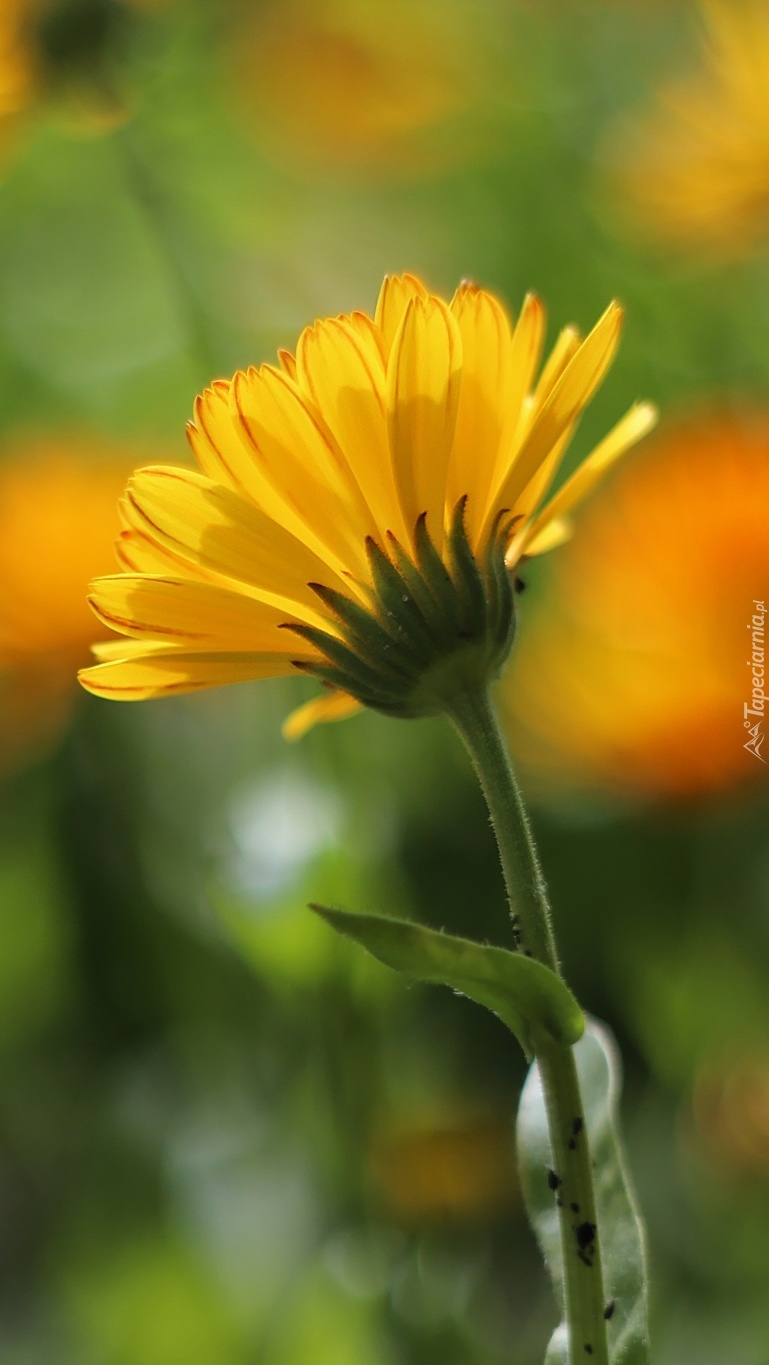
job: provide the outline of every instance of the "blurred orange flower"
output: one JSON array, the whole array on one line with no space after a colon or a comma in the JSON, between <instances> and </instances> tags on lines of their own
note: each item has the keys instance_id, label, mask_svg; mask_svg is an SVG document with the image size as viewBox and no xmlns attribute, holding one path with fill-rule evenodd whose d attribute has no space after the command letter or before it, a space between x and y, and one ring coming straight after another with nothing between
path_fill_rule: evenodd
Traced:
<instances>
[{"instance_id":1,"label":"blurred orange flower","mask_svg":"<svg viewBox=\"0 0 769 1365\"><path fill-rule=\"evenodd\" d=\"M118 501L133 463L91 443L52 439L32 441L20 439L0 460L0 736L0 772L27 754L41 750L60 732L76 694L76 667L88 660L91 645L104 633L86 604L86 586L95 572L109 571L115 564L114 544L119 530Z\"/></svg>"},{"instance_id":2,"label":"blurred orange flower","mask_svg":"<svg viewBox=\"0 0 769 1365\"><path fill-rule=\"evenodd\" d=\"M766 0L702 0L702 62L699 70L677 77L659 92L656 107L620 130L608 152L618 168L614 182L621 212L633 228L646 235L681 246L691 243L708 250L737 255L753 250L765 240L769 223L769 4Z\"/></svg>"},{"instance_id":3,"label":"blurred orange flower","mask_svg":"<svg viewBox=\"0 0 769 1365\"><path fill-rule=\"evenodd\" d=\"M376 171L419 172L456 160L463 143L454 122L474 106L483 83L478 23L470 24L452 0L427 0L416 6L409 0L324 0L271 0L238 36L242 95L267 149L304 167Z\"/></svg>"},{"instance_id":4,"label":"blurred orange flower","mask_svg":"<svg viewBox=\"0 0 769 1365\"><path fill-rule=\"evenodd\" d=\"M764 700L755 697L752 659L763 668L764 612L769 596L769 412L742 418L713 413L681 423L624 465L583 514L580 535L557 555L544 584L545 601L525 619L502 690L511 742L534 794L556 801L584 792L644 799L686 797L728 788L768 773L769 739L762 754ZM758 714L745 716L751 701Z\"/></svg>"}]
</instances>

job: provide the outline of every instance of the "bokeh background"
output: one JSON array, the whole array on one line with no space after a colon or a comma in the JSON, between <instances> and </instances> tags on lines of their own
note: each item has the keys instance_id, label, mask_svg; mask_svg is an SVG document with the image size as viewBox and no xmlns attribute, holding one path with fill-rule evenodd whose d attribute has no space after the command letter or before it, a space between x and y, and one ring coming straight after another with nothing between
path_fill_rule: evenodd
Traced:
<instances>
[{"instance_id":1,"label":"bokeh background","mask_svg":"<svg viewBox=\"0 0 769 1365\"><path fill-rule=\"evenodd\" d=\"M548 302L551 328L591 325L613 295L628 307L623 350L575 441L574 462L637 397L660 404L662 425L581 509L575 541L525 569L519 644L499 694L550 880L566 974L587 1007L611 1023L625 1055L624 1115L630 1159L649 1226L657 1365L765 1365L769 1358L769 869L767 765L744 747L751 618L769 595L769 12L760 0L711 5L595 0L3 0L0 40L0 1356L12 1365L537 1365L555 1314L516 1184L512 1124L524 1067L515 1042L495 1019L450 992L406 986L312 919L308 899L399 913L495 942L510 942L502 889L486 814L458 742L442 722L396 723L370 713L286 745L280 722L313 688L299 679L129 707L79 696L72 677L99 632L82 603L88 577L111 568L117 497L133 465L188 460L183 433L195 393L213 377L270 358L316 316L373 304L384 272L413 269L444 293L470 275L517 307L530 287Z\"/></svg>"}]
</instances>

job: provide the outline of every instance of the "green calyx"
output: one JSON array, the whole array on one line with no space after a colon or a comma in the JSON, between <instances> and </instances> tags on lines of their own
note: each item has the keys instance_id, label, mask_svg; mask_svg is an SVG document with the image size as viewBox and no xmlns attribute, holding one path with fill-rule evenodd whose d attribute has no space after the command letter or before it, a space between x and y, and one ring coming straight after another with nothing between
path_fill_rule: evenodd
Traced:
<instances>
[{"instance_id":1,"label":"green calyx","mask_svg":"<svg viewBox=\"0 0 769 1365\"><path fill-rule=\"evenodd\" d=\"M509 513L500 514L481 562L474 557L464 527L465 498L456 505L446 544L446 562L435 548L422 515L416 525L414 559L390 536L387 553L371 538L367 544L373 587L371 610L344 595L319 584L311 585L339 627L342 638L314 627L299 624L287 627L316 647L324 657L317 663L297 662L297 666L326 684L350 693L362 704L394 716L413 717L440 714L458 692L487 683L499 674L511 648L515 627L514 588L504 560L510 525Z\"/></svg>"}]
</instances>

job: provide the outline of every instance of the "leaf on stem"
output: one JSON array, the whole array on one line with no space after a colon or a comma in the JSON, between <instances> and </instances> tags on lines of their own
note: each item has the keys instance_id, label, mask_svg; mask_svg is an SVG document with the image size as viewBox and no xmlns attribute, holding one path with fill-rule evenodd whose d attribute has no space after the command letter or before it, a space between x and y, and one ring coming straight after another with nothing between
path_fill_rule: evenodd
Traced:
<instances>
[{"instance_id":1,"label":"leaf on stem","mask_svg":"<svg viewBox=\"0 0 769 1365\"><path fill-rule=\"evenodd\" d=\"M644 1233L625 1165L619 1137L617 1111L620 1086L620 1068L617 1050L609 1031L592 1020L574 1050L584 1102L594 1181L607 1300L609 1355L611 1365L649 1365L647 1281ZM527 1210L561 1302L565 1291L558 1213L548 1175L552 1165L545 1104L537 1063L531 1067L521 1098L517 1129L519 1166ZM568 1341L564 1324L559 1325L551 1341L544 1365L568 1365Z\"/></svg>"},{"instance_id":2,"label":"leaf on stem","mask_svg":"<svg viewBox=\"0 0 769 1365\"><path fill-rule=\"evenodd\" d=\"M585 1021L578 1004L562 980L546 966L522 954L473 942L402 920L311 905L312 909L337 931L357 941L382 963L410 977L428 983L444 984L485 1006L498 1016L516 1036L529 1059L534 1054L536 1039L544 1032L547 1037L568 1047L581 1036Z\"/></svg>"}]
</instances>

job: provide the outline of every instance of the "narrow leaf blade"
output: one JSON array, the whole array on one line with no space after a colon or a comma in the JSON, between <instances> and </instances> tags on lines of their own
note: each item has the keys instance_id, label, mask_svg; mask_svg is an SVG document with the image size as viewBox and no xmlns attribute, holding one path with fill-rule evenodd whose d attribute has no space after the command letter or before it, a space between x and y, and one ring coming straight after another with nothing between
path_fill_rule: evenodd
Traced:
<instances>
[{"instance_id":1,"label":"narrow leaf blade","mask_svg":"<svg viewBox=\"0 0 769 1365\"><path fill-rule=\"evenodd\" d=\"M495 1012L517 1037L529 1057L533 1051L533 1041L542 1029L550 1038L569 1046L581 1036L585 1023L580 1008L562 980L544 965L521 954L455 937L411 922L313 905L312 909L337 931L354 939L386 965L420 981L447 985Z\"/></svg>"},{"instance_id":2,"label":"narrow leaf blade","mask_svg":"<svg viewBox=\"0 0 769 1365\"><path fill-rule=\"evenodd\" d=\"M574 1049L583 1097L594 1174L607 1300L610 1365L649 1365L647 1278L644 1232L626 1168L619 1138L617 1116L620 1075L618 1052L609 1031L590 1020L585 1033ZM528 1214L546 1261L561 1305L564 1297L563 1272L558 1215L547 1174L552 1163L543 1092L536 1062L531 1068L521 1098L517 1124L519 1166ZM546 1365L568 1365L568 1344L563 1323L554 1332L546 1358Z\"/></svg>"}]
</instances>

